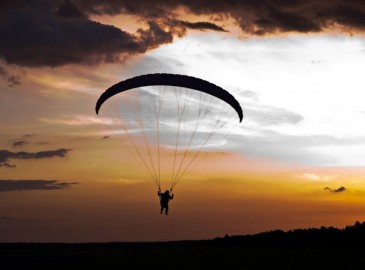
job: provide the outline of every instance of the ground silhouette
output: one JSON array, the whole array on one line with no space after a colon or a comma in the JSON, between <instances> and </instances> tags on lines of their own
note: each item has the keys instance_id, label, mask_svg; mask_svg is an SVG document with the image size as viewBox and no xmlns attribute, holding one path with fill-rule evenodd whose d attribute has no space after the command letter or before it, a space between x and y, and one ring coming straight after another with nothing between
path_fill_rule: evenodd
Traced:
<instances>
[{"instance_id":1,"label":"ground silhouette","mask_svg":"<svg viewBox=\"0 0 365 270\"><path fill-rule=\"evenodd\" d=\"M297 229L288 231L276 230L249 235L239 235L219 237L213 239L205 240L159 242L122 242L100 243L0 243L0 269L113 269L117 268L130 269L153 269L160 268L162 264L170 269L289 269L351 269L362 265L365 252L365 222L358 222L345 228L323 227L317 228Z\"/></svg>"}]
</instances>

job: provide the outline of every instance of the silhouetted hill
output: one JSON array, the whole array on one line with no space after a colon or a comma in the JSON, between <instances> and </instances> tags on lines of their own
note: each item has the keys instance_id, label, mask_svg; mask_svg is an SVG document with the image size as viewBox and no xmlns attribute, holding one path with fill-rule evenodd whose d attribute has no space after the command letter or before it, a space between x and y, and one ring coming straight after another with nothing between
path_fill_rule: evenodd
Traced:
<instances>
[{"instance_id":1,"label":"silhouetted hill","mask_svg":"<svg viewBox=\"0 0 365 270\"><path fill-rule=\"evenodd\" d=\"M113 269L117 268L128 269L166 268L170 269L227 269L231 268L240 269L288 269L292 270L303 269L351 269L362 265L365 252L365 223L356 222L355 224L341 229L329 227L298 229L288 231L276 230L250 235L239 235L220 237L208 240L175 241L165 242L147 242L77 243L0 243L0 269Z\"/></svg>"}]
</instances>

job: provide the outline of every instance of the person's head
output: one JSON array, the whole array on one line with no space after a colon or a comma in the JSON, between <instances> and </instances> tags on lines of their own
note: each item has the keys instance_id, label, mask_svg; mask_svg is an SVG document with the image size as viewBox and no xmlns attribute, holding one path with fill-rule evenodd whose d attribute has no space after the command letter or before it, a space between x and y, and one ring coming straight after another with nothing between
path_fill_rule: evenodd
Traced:
<instances>
[{"instance_id":1,"label":"person's head","mask_svg":"<svg viewBox=\"0 0 365 270\"><path fill-rule=\"evenodd\" d=\"M169 194L169 190L167 190L163 193L168 194Z\"/></svg>"}]
</instances>

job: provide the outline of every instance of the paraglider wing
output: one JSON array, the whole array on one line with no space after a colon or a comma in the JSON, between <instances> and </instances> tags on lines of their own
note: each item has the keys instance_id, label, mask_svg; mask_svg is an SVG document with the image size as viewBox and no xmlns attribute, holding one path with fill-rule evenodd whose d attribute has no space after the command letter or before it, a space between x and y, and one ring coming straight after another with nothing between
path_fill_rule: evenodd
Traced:
<instances>
[{"instance_id":1,"label":"paraglider wing","mask_svg":"<svg viewBox=\"0 0 365 270\"><path fill-rule=\"evenodd\" d=\"M119 93L135 88L149 86L164 85L188 88L200 91L216 97L224 101L230 105L237 113L241 122L243 118L243 114L242 109L240 105L236 99L227 91L220 87L214 84L204 80L197 78L185 75L172 74L164 73L157 73L153 74L148 74L134 77L120 82L112 86L105 91L99 98L96 104L95 110L97 115L101 107L104 102L111 97Z\"/></svg>"}]
</instances>

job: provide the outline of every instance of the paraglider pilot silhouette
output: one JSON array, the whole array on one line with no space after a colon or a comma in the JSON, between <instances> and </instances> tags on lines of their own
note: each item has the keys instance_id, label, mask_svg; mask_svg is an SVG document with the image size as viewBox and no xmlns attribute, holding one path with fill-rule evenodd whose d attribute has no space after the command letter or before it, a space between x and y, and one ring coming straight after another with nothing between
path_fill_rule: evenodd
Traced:
<instances>
[{"instance_id":1,"label":"paraglider pilot silhouette","mask_svg":"<svg viewBox=\"0 0 365 270\"><path fill-rule=\"evenodd\" d=\"M158 195L160 198L160 204L161 208L160 213L161 215L165 209L165 214L168 215L169 205L169 201L173 199L174 195L172 192L171 196L169 190L167 190L163 193L162 194L160 188L158 191Z\"/></svg>"}]
</instances>

